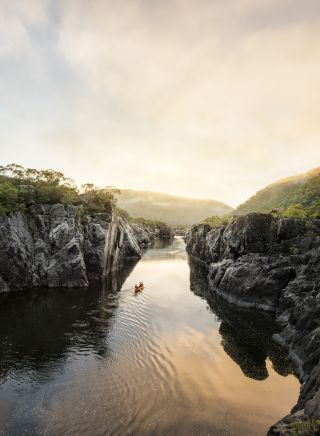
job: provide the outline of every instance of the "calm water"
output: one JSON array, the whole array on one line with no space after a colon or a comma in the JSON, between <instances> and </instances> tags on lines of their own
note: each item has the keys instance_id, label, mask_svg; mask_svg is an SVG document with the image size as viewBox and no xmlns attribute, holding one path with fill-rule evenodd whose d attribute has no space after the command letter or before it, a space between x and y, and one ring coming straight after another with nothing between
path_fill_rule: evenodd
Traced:
<instances>
[{"instance_id":1,"label":"calm water","mask_svg":"<svg viewBox=\"0 0 320 436\"><path fill-rule=\"evenodd\" d=\"M272 345L271 336L275 328L271 318L250 312L243 312L211 298L207 301L196 294L206 295L201 273L196 266L188 267L183 240L177 237L171 246L149 250L128 277L116 276L104 286L69 290L45 290L10 296L0 307L0 434L11 435L37 434L62 435L263 435L270 425L289 412L298 397L299 384L279 350ZM133 286L142 279L147 287L142 294L134 295Z\"/></svg>"}]
</instances>

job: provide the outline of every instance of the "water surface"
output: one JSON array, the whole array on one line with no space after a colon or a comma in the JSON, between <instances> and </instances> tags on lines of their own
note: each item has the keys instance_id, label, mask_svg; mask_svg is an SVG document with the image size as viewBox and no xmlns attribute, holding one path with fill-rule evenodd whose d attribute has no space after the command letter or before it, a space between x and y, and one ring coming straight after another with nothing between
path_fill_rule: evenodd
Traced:
<instances>
[{"instance_id":1,"label":"water surface","mask_svg":"<svg viewBox=\"0 0 320 436\"><path fill-rule=\"evenodd\" d=\"M88 289L39 290L10 296L0 307L0 434L11 435L69 435L263 435L272 424L290 411L298 398L299 385L284 357L272 343L271 338L276 326L270 317L248 311L240 311L210 296L207 300L195 294L206 295L201 273L194 264L189 268L182 239L177 237L170 246L149 250L125 280L133 266L128 266L127 271L110 279L104 286L92 286ZM146 284L145 292L136 295L132 292L134 284L142 280Z\"/></svg>"}]
</instances>

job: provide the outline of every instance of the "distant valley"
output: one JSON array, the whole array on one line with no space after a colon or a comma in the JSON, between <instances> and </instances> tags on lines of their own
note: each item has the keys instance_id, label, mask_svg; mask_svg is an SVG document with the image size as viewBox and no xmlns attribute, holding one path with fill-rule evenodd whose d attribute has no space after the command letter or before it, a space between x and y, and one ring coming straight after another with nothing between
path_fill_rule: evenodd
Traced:
<instances>
[{"instance_id":1,"label":"distant valley","mask_svg":"<svg viewBox=\"0 0 320 436\"><path fill-rule=\"evenodd\" d=\"M159 220L172 225L189 225L197 223L212 215L222 216L230 213L234 210L229 206L219 201L208 199L199 199L177 196L161 193L149 191L142 191L127 189L123 189L119 195L117 204L120 208L125 210L133 217L141 217L154 220Z\"/></svg>"}]
</instances>

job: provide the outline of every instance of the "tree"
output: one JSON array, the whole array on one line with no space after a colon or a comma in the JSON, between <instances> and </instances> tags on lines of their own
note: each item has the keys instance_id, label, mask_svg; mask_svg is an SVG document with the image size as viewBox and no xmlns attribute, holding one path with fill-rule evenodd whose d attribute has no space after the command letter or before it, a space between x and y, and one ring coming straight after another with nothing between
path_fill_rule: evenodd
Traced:
<instances>
[{"instance_id":1,"label":"tree","mask_svg":"<svg viewBox=\"0 0 320 436\"><path fill-rule=\"evenodd\" d=\"M0 198L0 213L10 213L11 211L23 208L33 203L48 204L60 203L65 204L73 204L78 205L83 204L85 211L91 213L107 211L116 206L116 199L115 194L121 192L114 187L110 186L103 188L99 188L90 183L83 185L82 193L80 194L73 180L65 177L63 173L52 169L39 170L32 168L24 168L16 163L4 166L0 166L0 183L1 187Z\"/></svg>"},{"instance_id":2,"label":"tree","mask_svg":"<svg viewBox=\"0 0 320 436\"><path fill-rule=\"evenodd\" d=\"M11 212L14 208L16 204L18 196L18 190L9 182L5 181L1 183L0 184L0 213L2 214Z\"/></svg>"},{"instance_id":3,"label":"tree","mask_svg":"<svg viewBox=\"0 0 320 436\"><path fill-rule=\"evenodd\" d=\"M113 186L109 186L104 188L100 188L91 183L87 183L82 186L83 193L80 195L82 204L83 204L86 211L90 213L105 212L116 206L116 194L121 192Z\"/></svg>"}]
</instances>

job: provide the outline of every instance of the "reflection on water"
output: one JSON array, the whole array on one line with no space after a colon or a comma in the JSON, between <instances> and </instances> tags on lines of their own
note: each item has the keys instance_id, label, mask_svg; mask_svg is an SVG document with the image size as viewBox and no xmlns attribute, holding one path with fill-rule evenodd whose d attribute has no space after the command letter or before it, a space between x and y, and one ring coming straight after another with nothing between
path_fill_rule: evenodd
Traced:
<instances>
[{"instance_id":1,"label":"reflection on water","mask_svg":"<svg viewBox=\"0 0 320 436\"><path fill-rule=\"evenodd\" d=\"M195 265L188 266L182 239L176 237L171 245L150 250L131 272L132 265L121 275L110 277L103 287L93 286L89 289L45 290L10 296L0 307L0 434L17 435L25 434L146 435L262 435L271 424L290 410L298 395L298 382L290 373L290 367L279 351L272 345L271 336L276 327L271 318L235 309L207 295L202 275ZM135 283L143 280L147 289L142 293L134 296L133 288ZM208 302L195 294L208 297Z\"/></svg>"},{"instance_id":2,"label":"reflection on water","mask_svg":"<svg viewBox=\"0 0 320 436\"><path fill-rule=\"evenodd\" d=\"M264 380L269 376L267 366L268 358L272 363L273 368L279 375L286 376L293 373L293 367L286 357L287 353L280 347L272 341L272 335L279 332L279 327L272 316L268 313L248 309L240 308L226 302L217 296L208 292L206 276L207 272L203 266L190 261L190 287L193 292L200 296L204 297L209 304L210 308L220 321L219 332L222 338L221 344L226 352L239 366L244 374L248 377L258 380Z\"/></svg>"}]
</instances>

